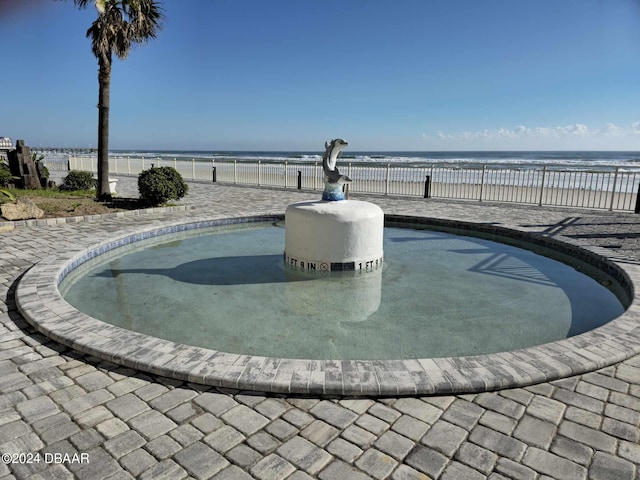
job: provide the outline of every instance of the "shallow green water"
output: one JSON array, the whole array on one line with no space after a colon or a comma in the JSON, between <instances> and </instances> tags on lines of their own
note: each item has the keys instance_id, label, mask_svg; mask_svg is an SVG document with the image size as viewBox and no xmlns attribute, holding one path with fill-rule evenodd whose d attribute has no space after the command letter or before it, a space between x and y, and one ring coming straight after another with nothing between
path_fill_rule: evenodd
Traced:
<instances>
[{"instance_id":1,"label":"shallow green water","mask_svg":"<svg viewBox=\"0 0 640 480\"><path fill-rule=\"evenodd\" d=\"M582 333L614 319L625 310L615 295L597 281L570 266L523 249L483 239L428 230L385 228L384 268L373 273L358 274L307 275L285 269L283 263L284 229L276 225L228 227L165 237L144 248L119 249L72 272L59 287L68 303L96 318L124 328L179 342L229 352L287 358L334 359L388 359L442 357L491 353L542 344Z\"/></svg>"}]
</instances>

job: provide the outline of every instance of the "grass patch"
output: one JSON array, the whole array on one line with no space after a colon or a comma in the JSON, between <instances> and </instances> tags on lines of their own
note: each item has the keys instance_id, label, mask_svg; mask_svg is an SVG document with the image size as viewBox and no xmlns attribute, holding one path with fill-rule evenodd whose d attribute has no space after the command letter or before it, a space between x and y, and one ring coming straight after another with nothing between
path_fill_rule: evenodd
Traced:
<instances>
[{"instance_id":1,"label":"grass patch","mask_svg":"<svg viewBox=\"0 0 640 480\"><path fill-rule=\"evenodd\" d=\"M96 189L71 191L63 191L55 188L53 189L32 190L30 189L11 189L10 191L18 198L22 197L37 198L70 198L75 197L92 199L96 197Z\"/></svg>"},{"instance_id":2,"label":"grass patch","mask_svg":"<svg viewBox=\"0 0 640 480\"><path fill-rule=\"evenodd\" d=\"M144 208L139 199L127 198L115 198L109 201L100 201L96 199L96 190L65 191L57 189L41 190L9 189L10 193L18 199L28 199L44 211L44 218L52 218L103 214Z\"/></svg>"}]
</instances>

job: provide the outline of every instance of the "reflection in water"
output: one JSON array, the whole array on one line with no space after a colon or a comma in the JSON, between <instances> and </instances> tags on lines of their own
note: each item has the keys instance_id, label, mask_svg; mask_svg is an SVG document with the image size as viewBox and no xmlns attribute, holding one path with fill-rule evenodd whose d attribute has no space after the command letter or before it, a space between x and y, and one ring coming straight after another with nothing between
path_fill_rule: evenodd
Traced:
<instances>
[{"instance_id":1,"label":"reflection in water","mask_svg":"<svg viewBox=\"0 0 640 480\"><path fill-rule=\"evenodd\" d=\"M327 316L335 318L338 322L361 322L366 320L380 308L382 289L382 268L369 272L359 272L319 274L301 272L287 269L287 283L285 289L285 297L288 308L297 315ZM300 282L300 280L314 280L313 288L308 288L306 284Z\"/></svg>"}]
</instances>

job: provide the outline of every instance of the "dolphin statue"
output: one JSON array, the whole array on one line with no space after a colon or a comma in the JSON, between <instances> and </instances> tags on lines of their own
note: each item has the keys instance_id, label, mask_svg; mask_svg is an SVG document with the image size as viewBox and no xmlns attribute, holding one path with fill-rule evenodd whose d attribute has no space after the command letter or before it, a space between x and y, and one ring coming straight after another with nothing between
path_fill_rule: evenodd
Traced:
<instances>
[{"instance_id":1,"label":"dolphin statue","mask_svg":"<svg viewBox=\"0 0 640 480\"><path fill-rule=\"evenodd\" d=\"M339 156L341 152L348 144L345 140L339 138L331 140L331 142L325 142L325 152L323 158L323 169L325 182L333 184L340 183L340 184L347 183L351 183L352 181L348 176L340 174L340 173L336 166L337 157Z\"/></svg>"}]
</instances>

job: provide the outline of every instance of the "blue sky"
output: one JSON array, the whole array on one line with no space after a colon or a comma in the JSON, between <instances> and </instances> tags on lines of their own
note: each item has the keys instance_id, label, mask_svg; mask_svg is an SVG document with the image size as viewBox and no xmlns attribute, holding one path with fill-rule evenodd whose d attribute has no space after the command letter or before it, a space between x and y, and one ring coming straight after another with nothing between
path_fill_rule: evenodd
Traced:
<instances>
[{"instance_id":1,"label":"blue sky","mask_svg":"<svg viewBox=\"0 0 640 480\"><path fill-rule=\"evenodd\" d=\"M114 149L322 150L325 139L345 137L353 150L640 150L640 0L402 0L304 0L162 0L166 18L158 39L135 49L126 61L115 61L112 77L110 147ZM95 147L97 134L97 64L84 33L97 15L94 8L78 11L71 0L0 0L0 41L3 66L0 78L0 135L26 139L27 144Z\"/></svg>"}]
</instances>

